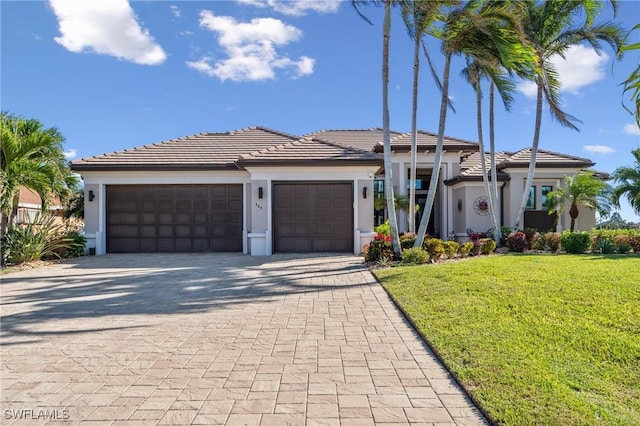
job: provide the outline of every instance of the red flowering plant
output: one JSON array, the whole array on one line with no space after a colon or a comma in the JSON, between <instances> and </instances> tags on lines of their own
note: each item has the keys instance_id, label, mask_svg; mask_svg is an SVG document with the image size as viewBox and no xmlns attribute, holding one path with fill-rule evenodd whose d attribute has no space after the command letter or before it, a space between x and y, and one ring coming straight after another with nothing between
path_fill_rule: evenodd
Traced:
<instances>
[{"instance_id":1,"label":"red flowering plant","mask_svg":"<svg viewBox=\"0 0 640 426\"><path fill-rule=\"evenodd\" d=\"M393 259L394 255L391 241L391 237L380 233L378 233L374 238L369 245L368 250L365 255L365 260L369 262L377 262L385 258L389 260Z\"/></svg>"},{"instance_id":2,"label":"red flowering plant","mask_svg":"<svg viewBox=\"0 0 640 426\"><path fill-rule=\"evenodd\" d=\"M478 243L482 239L488 238L487 233L485 232L471 232L469 235L470 240L475 243Z\"/></svg>"}]
</instances>

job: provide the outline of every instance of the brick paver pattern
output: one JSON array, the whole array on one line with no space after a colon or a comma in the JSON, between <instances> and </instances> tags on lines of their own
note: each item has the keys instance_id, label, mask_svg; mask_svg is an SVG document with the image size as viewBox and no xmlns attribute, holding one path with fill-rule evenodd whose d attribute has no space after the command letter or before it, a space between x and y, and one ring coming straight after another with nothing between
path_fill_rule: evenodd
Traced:
<instances>
[{"instance_id":1,"label":"brick paver pattern","mask_svg":"<svg viewBox=\"0 0 640 426\"><path fill-rule=\"evenodd\" d=\"M123 425L146 424L247 425L370 425L374 424L485 425L486 421L408 323L357 256L322 256L278 255L260 258L237 254L160 254L156 255L112 255L89 257L3 276L1 286L1 424L86 424Z\"/></svg>"}]
</instances>

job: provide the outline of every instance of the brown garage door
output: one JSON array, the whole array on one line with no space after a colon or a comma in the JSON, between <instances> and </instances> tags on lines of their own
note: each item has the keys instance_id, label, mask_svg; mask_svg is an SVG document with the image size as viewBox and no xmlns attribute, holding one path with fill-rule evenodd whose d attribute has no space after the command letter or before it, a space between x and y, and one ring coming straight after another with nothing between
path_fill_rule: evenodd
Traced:
<instances>
[{"instance_id":1,"label":"brown garage door","mask_svg":"<svg viewBox=\"0 0 640 426\"><path fill-rule=\"evenodd\" d=\"M242 185L124 185L106 187L107 238L107 251L112 253L121 252L233 252L242 251Z\"/></svg>"},{"instance_id":2,"label":"brown garage door","mask_svg":"<svg viewBox=\"0 0 640 426\"><path fill-rule=\"evenodd\" d=\"M274 188L274 252L353 252L353 195L351 183L275 183Z\"/></svg>"}]
</instances>

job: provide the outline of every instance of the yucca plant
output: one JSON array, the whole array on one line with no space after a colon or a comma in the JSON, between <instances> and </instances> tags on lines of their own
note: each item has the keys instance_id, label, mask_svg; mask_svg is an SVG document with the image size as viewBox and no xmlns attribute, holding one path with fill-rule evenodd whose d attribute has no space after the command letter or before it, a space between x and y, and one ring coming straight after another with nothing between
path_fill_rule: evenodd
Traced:
<instances>
[{"instance_id":1,"label":"yucca plant","mask_svg":"<svg viewBox=\"0 0 640 426\"><path fill-rule=\"evenodd\" d=\"M31 224L11 224L8 229L2 245L2 257L3 263L16 264L48 258L61 258L67 250L78 251L81 244L84 248L84 242L70 238L64 226L56 222L53 215L44 213L37 216Z\"/></svg>"}]
</instances>

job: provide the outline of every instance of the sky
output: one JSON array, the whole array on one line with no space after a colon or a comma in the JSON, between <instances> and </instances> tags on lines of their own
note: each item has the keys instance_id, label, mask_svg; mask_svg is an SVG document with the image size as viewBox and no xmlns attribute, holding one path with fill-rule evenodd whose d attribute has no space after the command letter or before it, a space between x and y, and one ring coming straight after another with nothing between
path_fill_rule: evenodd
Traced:
<instances>
[{"instance_id":1,"label":"sky","mask_svg":"<svg viewBox=\"0 0 640 426\"><path fill-rule=\"evenodd\" d=\"M56 126L66 138L64 147L68 159L80 158L203 132L221 132L259 125L298 135L325 129L363 129L382 126L381 92L382 7L361 6L372 25L361 19L348 2L327 0L148 1L102 0L0 1L1 46L0 105L3 111L39 120L46 126ZM612 51L606 48L599 57L590 47L581 45L570 49L564 58L553 58L563 85L561 96L564 109L581 120L580 132L561 127L546 111L543 117L540 148L588 158L596 163L596 170L612 173L617 167L634 163L630 151L640 146L640 130L624 107L621 83L639 63L637 51L616 62ZM390 57L390 110L392 130L406 132L411 128L413 46L398 11L393 14ZM531 145L534 130L535 94L530 82L519 82L515 101L509 113L499 105L496 117L496 142L498 150L515 151ZM452 66L450 94L456 111L448 113L446 135L477 141L475 96L470 86L459 76L465 60L456 57ZM437 133L440 96L423 59L420 81L418 128ZM640 21L640 1L621 1L617 21L623 28L630 29ZM441 73L443 60L436 40L426 41L436 68ZM627 204L620 213L627 220L640 221ZM605 10L599 21L612 20L611 10ZM640 42L640 31L634 32L632 41Z\"/></svg>"}]
</instances>

